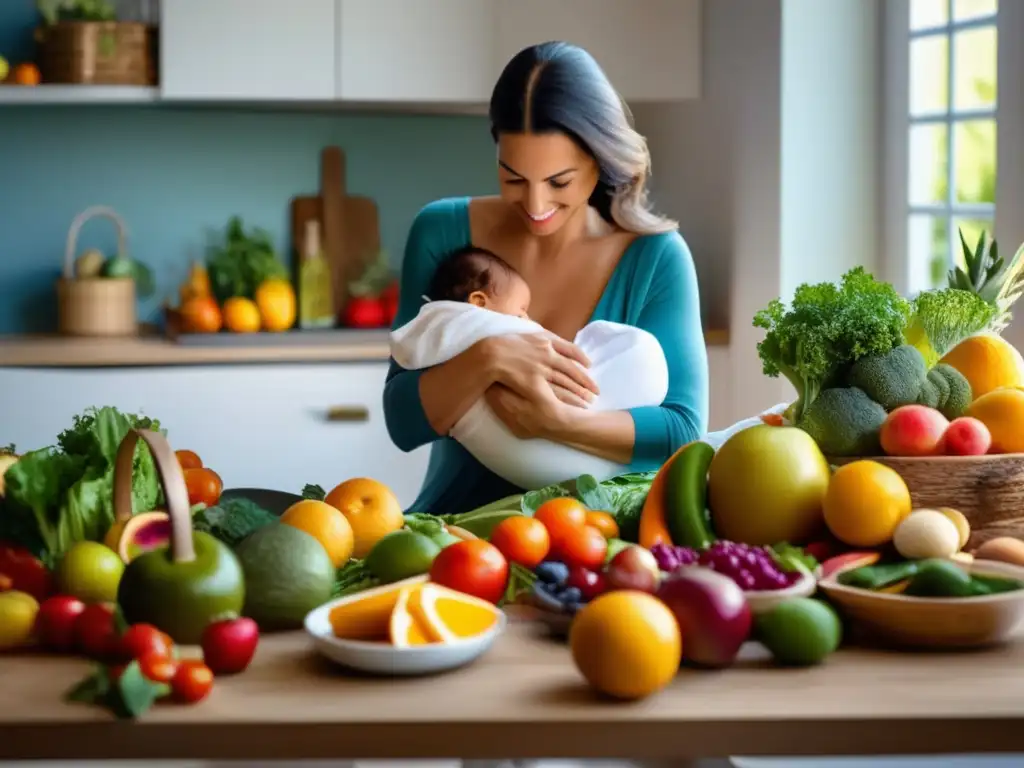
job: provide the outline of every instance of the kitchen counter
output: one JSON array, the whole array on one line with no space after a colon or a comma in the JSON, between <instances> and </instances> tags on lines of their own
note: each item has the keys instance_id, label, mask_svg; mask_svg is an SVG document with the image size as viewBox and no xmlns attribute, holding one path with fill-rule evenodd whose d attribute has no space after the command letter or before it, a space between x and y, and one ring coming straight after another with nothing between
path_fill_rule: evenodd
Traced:
<instances>
[{"instance_id":1,"label":"kitchen counter","mask_svg":"<svg viewBox=\"0 0 1024 768\"><path fill-rule=\"evenodd\" d=\"M418 679L380 679L346 674L314 655L302 632L265 636L252 666L242 675L218 680L209 699L196 706L158 705L134 725L115 721L106 711L87 705L62 703L62 694L90 669L81 659L0 655L0 759L227 759L248 760L358 758L615 758L681 759L735 755L869 755L1020 752L1024 714L1024 643L982 652L956 654L912 654L865 650L843 650L815 669L783 669L770 666L760 646L750 644L736 667L718 672L683 671L669 688L641 703L617 704L596 698L582 683L565 646L540 635L533 625L515 621L488 654L473 665L453 673Z\"/></svg>"},{"instance_id":2,"label":"kitchen counter","mask_svg":"<svg viewBox=\"0 0 1024 768\"><path fill-rule=\"evenodd\" d=\"M251 344L246 343L205 346L180 344L158 335L144 335L133 338L74 338L48 335L0 336L0 367L113 367L166 366L282 362L303 363L371 361L385 361L389 358L388 331L356 332L347 341L345 332L338 332L337 340L329 344L292 342ZM728 330L707 330L704 337L708 346L728 346Z\"/></svg>"}]
</instances>

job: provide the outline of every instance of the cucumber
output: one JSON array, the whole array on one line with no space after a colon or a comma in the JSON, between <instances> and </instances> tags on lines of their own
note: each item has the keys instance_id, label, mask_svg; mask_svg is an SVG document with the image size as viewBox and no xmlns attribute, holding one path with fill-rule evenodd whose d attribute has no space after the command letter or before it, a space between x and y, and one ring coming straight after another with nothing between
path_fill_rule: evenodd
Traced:
<instances>
[{"instance_id":1,"label":"cucumber","mask_svg":"<svg viewBox=\"0 0 1024 768\"><path fill-rule=\"evenodd\" d=\"M666 479L666 519L673 544L691 548L699 551L708 547L716 539L709 528L705 512L706 508L708 470L715 452L713 446L703 442L693 442L670 465Z\"/></svg>"}]
</instances>

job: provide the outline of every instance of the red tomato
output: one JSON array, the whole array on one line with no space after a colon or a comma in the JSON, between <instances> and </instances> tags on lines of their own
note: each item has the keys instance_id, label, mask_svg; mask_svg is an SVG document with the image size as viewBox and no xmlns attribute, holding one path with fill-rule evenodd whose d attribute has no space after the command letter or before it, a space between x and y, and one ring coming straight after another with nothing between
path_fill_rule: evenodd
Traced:
<instances>
[{"instance_id":1,"label":"red tomato","mask_svg":"<svg viewBox=\"0 0 1024 768\"><path fill-rule=\"evenodd\" d=\"M178 661L165 654L153 651L148 651L137 658L141 672L145 678L157 683L170 683L175 676L179 665Z\"/></svg>"},{"instance_id":2,"label":"red tomato","mask_svg":"<svg viewBox=\"0 0 1024 768\"><path fill-rule=\"evenodd\" d=\"M190 450L176 450L175 454L183 470L190 469L195 469L202 468L203 464L201 458L194 452Z\"/></svg>"},{"instance_id":3,"label":"red tomato","mask_svg":"<svg viewBox=\"0 0 1024 768\"><path fill-rule=\"evenodd\" d=\"M141 623L130 626L120 638L120 650L122 658L128 661L138 659L147 654L152 653L166 657L170 656L174 645L168 641L168 637L154 625Z\"/></svg>"},{"instance_id":4,"label":"red tomato","mask_svg":"<svg viewBox=\"0 0 1024 768\"><path fill-rule=\"evenodd\" d=\"M581 502L569 497L561 497L546 501L537 509L533 517L541 522L548 531L551 541L552 554L556 554L561 549L561 541L575 530L585 525L587 510Z\"/></svg>"},{"instance_id":5,"label":"red tomato","mask_svg":"<svg viewBox=\"0 0 1024 768\"><path fill-rule=\"evenodd\" d=\"M213 673L202 661L194 659L188 659L180 662L171 681L172 694L177 700L187 703L194 703L200 701L208 695L213 685Z\"/></svg>"},{"instance_id":6,"label":"red tomato","mask_svg":"<svg viewBox=\"0 0 1024 768\"><path fill-rule=\"evenodd\" d=\"M63 653L68 653L76 647L76 633L75 628L77 621L86 608L85 603L75 597L59 595L48 598L41 603L36 619L34 631L39 642L47 650Z\"/></svg>"},{"instance_id":7,"label":"red tomato","mask_svg":"<svg viewBox=\"0 0 1024 768\"><path fill-rule=\"evenodd\" d=\"M599 529L591 526L583 526L572 531L562 540L557 554L564 563L571 567L580 567L594 570L598 569L603 565L607 552L607 540Z\"/></svg>"},{"instance_id":8,"label":"red tomato","mask_svg":"<svg viewBox=\"0 0 1024 768\"><path fill-rule=\"evenodd\" d=\"M258 644L259 633L256 621L245 617L217 621L209 624L204 631L201 640L204 661L215 675L234 674L244 671L252 660Z\"/></svg>"},{"instance_id":9,"label":"red tomato","mask_svg":"<svg viewBox=\"0 0 1024 768\"><path fill-rule=\"evenodd\" d=\"M454 543L442 550L433 561L429 574L430 580L443 586L495 603L501 599L506 587L509 571L508 563L502 554L495 546L484 540L478 539Z\"/></svg>"},{"instance_id":10,"label":"red tomato","mask_svg":"<svg viewBox=\"0 0 1024 768\"><path fill-rule=\"evenodd\" d=\"M195 469L186 469L184 473L189 499L189 503L193 505L202 503L208 506L216 505L223 489L223 483L218 474L209 468L197 468Z\"/></svg>"},{"instance_id":11,"label":"red tomato","mask_svg":"<svg viewBox=\"0 0 1024 768\"><path fill-rule=\"evenodd\" d=\"M544 524L534 518L523 516L516 516L505 519L494 528L489 539L490 543L496 547L509 562L519 564L531 570L544 560L550 550L550 536Z\"/></svg>"},{"instance_id":12,"label":"red tomato","mask_svg":"<svg viewBox=\"0 0 1024 768\"><path fill-rule=\"evenodd\" d=\"M17 590L31 595L38 601L42 601L53 592L53 579L50 570L26 548L0 543L0 591Z\"/></svg>"},{"instance_id":13,"label":"red tomato","mask_svg":"<svg viewBox=\"0 0 1024 768\"><path fill-rule=\"evenodd\" d=\"M116 634L113 607L104 603L94 603L86 606L74 623L75 644L80 652L88 657L99 660L106 659L116 656L119 649L119 639Z\"/></svg>"},{"instance_id":14,"label":"red tomato","mask_svg":"<svg viewBox=\"0 0 1024 768\"><path fill-rule=\"evenodd\" d=\"M343 325L356 328L378 328L387 325L387 315L384 304L380 299L367 297L352 297L347 302L343 312Z\"/></svg>"}]
</instances>

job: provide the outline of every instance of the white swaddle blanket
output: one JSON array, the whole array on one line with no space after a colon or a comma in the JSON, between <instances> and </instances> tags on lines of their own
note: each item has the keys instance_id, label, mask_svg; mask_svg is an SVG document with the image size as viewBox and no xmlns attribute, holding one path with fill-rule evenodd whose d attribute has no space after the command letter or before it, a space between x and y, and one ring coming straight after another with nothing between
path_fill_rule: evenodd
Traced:
<instances>
[{"instance_id":1,"label":"white swaddle blanket","mask_svg":"<svg viewBox=\"0 0 1024 768\"><path fill-rule=\"evenodd\" d=\"M484 398L480 398L449 433L483 465L502 478L524 489L537 489L588 474L601 481L625 472L626 466L545 439L518 439L493 412ZM607 411L661 405L668 392L668 370L665 354L656 338L645 330L617 323L596 320L583 328L573 340L592 362L588 372L601 392L590 405L592 409ZM391 333L391 351L394 361L407 370L418 370L444 363L484 338L512 334L550 333L536 322L458 302L434 301L426 303L416 318Z\"/></svg>"}]
</instances>

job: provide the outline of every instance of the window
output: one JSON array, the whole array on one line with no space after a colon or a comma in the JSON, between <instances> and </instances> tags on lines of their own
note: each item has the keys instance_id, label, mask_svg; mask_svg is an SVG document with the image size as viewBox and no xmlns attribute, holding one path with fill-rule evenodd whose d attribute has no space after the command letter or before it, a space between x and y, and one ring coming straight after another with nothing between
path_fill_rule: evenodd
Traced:
<instances>
[{"instance_id":1,"label":"window","mask_svg":"<svg viewBox=\"0 0 1024 768\"><path fill-rule=\"evenodd\" d=\"M972 248L983 230L991 234L995 215L996 166L997 26L998 0L910 0L907 71L909 75L907 132L907 198L906 241L908 289L912 292L945 284L947 271L955 264L963 264L959 230Z\"/></svg>"}]
</instances>

